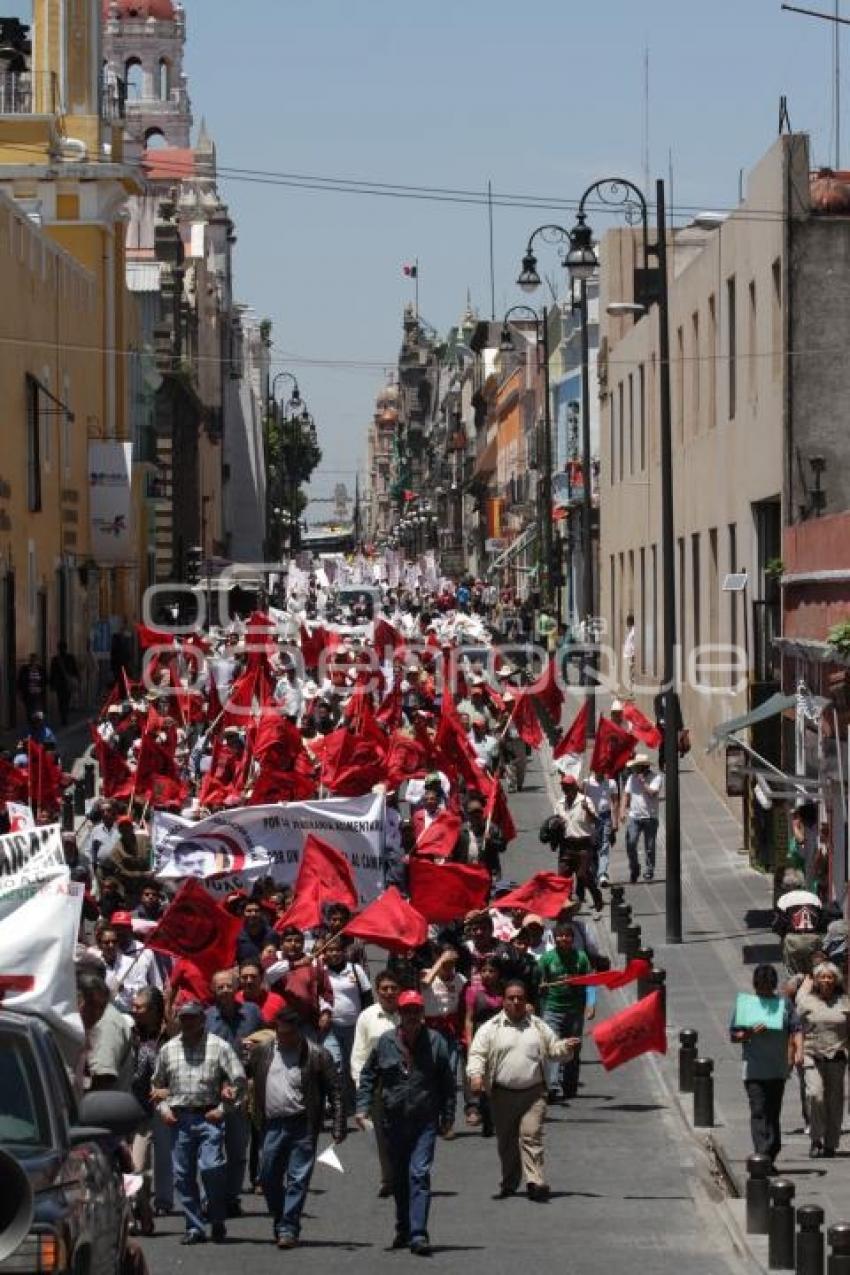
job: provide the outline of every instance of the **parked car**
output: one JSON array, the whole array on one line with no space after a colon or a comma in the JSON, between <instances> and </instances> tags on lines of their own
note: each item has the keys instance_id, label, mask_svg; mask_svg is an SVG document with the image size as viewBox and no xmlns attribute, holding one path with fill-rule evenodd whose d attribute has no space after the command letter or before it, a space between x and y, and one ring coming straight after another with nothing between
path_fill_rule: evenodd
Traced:
<instances>
[{"instance_id":1,"label":"parked car","mask_svg":"<svg viewBox=\"0 0 850 1275\"><path fill-rule=\"evenodd\" d=\"M36 1016L0 1010L0 1197L0 1271L34 1275L116 1275L140 1268L140 1252L128 1244L129 1207L124 1191L123 1174L116 1155L117 1140L133 1131L145 1117L134 1098L125 1093L97 1091L77 1100L49 1025Z\"/></svg>"}]
</instances>

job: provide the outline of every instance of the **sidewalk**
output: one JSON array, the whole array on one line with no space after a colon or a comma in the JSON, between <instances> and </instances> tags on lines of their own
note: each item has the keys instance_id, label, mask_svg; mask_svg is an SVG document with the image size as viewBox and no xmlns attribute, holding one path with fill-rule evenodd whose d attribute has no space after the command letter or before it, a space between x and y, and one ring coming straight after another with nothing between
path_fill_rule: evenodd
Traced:
<instances>
[{"instance_id":1,"label":"sidewalk","mask_svg":"<svg viewBox=\"0 0 850 1275\"><path fill-rule=\"evenodd\" d=\"M741 850L741 828L694 765L687 762L681 773L682 844L683 944L669 946L665 943L663 810L656 880L650 884L627 885L625 900L633 908L633 923L641 925L643 945L653 948L655 965L667 971L668 1056L657 1061L671 1092L678 1093L679 1030L692 1027L699 1033L698 1056L714 1059L715 1129L694 1131L716 1155L742 1198L746 1181L746 1159L752 1152L749 1127L749 1109L741 1077L741 1049L729 1042L728 1027L737 992L750 990L753 966L763 961L780 965L780 944L769 928L772 913L772 879L753 870ZM808 1160L809 1140L804 1134L797 1080L793 1075L786 1088L783 1112L783 1147L778 1164L782 1177L795 1181L795 1204L817 1203L825 1210L825 1226L850 1219L850 1123L845 1119L843 1144L833 1162ZM612 856L612 880L628 880L622 831ZM755 1256L766 1261L766 1237L746 1237ZM688 1121L692 1122L692 1096L683 1094L679 1100ZM733 1212L744 1231L743 1201L733 1203Z\"/></svg>"}]
</instances>

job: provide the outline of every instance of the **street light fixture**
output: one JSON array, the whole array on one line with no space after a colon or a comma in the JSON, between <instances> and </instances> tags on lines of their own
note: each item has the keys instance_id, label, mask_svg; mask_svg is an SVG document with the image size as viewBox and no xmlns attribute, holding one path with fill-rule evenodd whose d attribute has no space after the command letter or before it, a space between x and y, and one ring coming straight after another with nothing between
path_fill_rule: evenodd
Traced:
<instances>
[{"instance_id":1,"label":"street light fixture","mask_svg":"<svg viewBox=\"0 0 850 1275\"><path fill-rule=\"evenodd\" d=\"M536 290L541 284L541 280L537 270L537 259L532 250L530 242L525 255L522 260L521 272L517 280L517 284L523 291L530 293Z\"/></svg>"},{"instance_id":2,"label":"street light fixture","mask_svg":"<svg viewBox=\"0 0 850 1275\"><path fill-rule=\"evenodd\" d=\"M570 234L570 246L565 258L565 264L573 278L584 281L593 277L599 265L598 256L593 241L592 229L587 225L585 212L579 211L576 224Z\"/></svg>"},{"instance_id":3,"label":"street light fixture","mask_svg":"<svg viewBox=\"0 0 850 1275\"><path fill-rule=\"evenodd\" d=\"M646 306L635 302L616 301L607 303L606 308L607 314L612 317L639 317L646 313Z\"/></svg>"}]
</instances>

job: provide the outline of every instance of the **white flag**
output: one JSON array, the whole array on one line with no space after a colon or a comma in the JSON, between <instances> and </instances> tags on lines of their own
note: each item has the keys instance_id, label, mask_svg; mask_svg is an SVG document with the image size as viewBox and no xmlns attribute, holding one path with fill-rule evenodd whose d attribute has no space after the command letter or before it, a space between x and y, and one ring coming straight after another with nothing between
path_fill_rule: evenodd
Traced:
<instances>
[{"instance_id":1,"label":"white flag","mask_svg":"<svg viewBox=\"0 0 850 1275\"><path fill-rule=\"evenodd\" d=\"M325 1165L340 1173L344 1173L344 1169L332 1142L325 1151L317 1157L317 1163Z\"/></svg>"}]
</instances>

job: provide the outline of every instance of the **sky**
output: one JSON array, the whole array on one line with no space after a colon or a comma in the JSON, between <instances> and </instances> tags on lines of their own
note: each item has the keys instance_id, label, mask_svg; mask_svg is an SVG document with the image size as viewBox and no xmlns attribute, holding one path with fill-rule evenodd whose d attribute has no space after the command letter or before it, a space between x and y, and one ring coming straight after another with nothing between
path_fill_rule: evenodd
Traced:
<instances>
[{"instance_id":1,"label":"sky","mask_svg":"<svg viewBox=\"0 0 850 1275\"><path fill-rule=\"evenodd\" d=\"M649 48L649 142L651 179L673 175L672 202L680 222L699 209L729 208L737 200L740 172L751 167L777 137L779 96L786 94L793 129L811 133L815 165L830 162L834 152L832 24L781 10L780 0L526 0L431 0L428 5L394 0L187 0L187 67L196 125L205 117L225 173L221 185L237 227L236 284L239 298L273 321L275 370L292 369L317 422L324 459L310 494L328 498L339 481L353 489L355 471L365 467L366 433L377 393L398 356L403 307L414 295L402 264L419 259L421 313L440 332L460 320L468 292L483 318L490 310L489 249L486 205L306 190L248 180L236 169L455 189L502 192L573 202L597 178L619 174L643 184L644 50ZM499 314L522 297L513 284L528 233L545 220L573 224L570 208L494 208L496 310ZM850 72L850 28L842 28L842 64ZM0 11L28 13L24 0L0 0ZM850 119L844 110L845 161L850 168ZM805 6L833 11L833 0L805 0ZM842 89L850 107L850 87L844 74ZM850 0L840 0L843 13L850 18Z\"/></svg>"}]
</instances>

